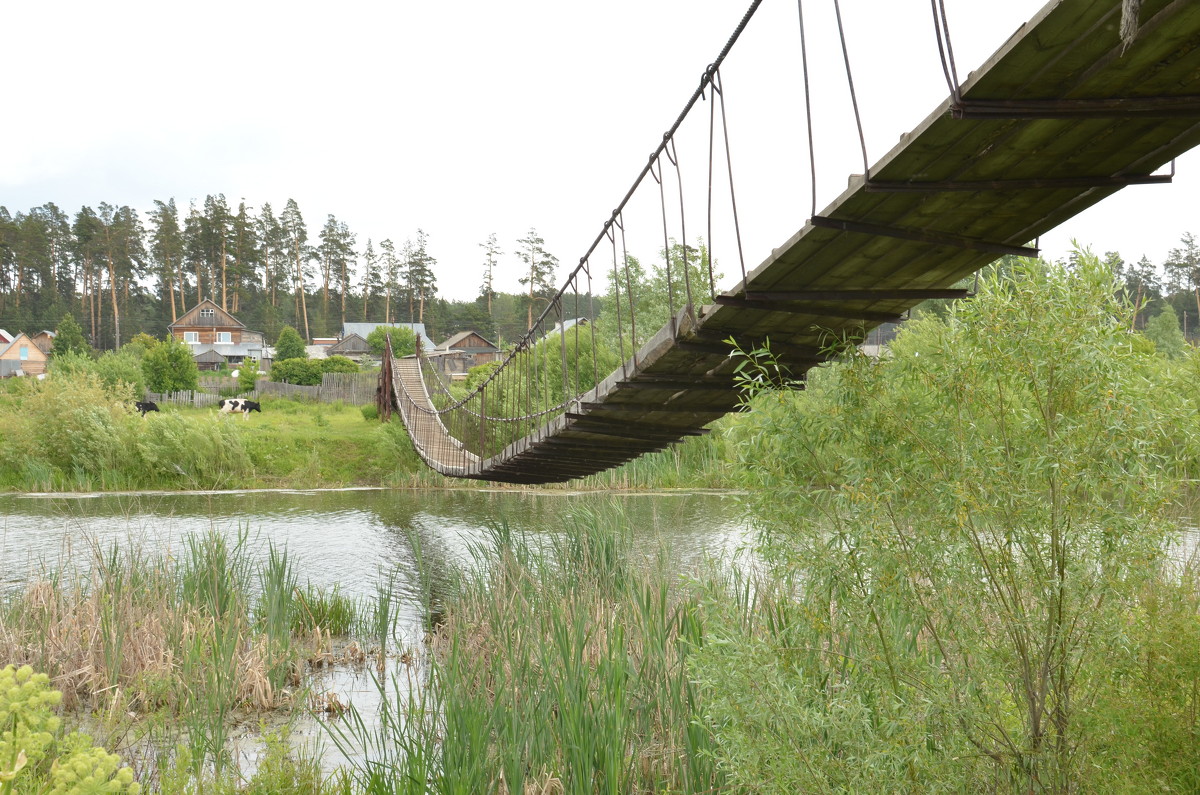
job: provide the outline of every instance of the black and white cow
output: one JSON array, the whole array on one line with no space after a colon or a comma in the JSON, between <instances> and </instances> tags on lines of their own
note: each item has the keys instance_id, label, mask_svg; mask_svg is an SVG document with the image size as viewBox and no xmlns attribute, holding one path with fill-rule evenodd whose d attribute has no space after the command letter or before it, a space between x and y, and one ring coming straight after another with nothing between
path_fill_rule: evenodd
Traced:
<instances>
[{"instance_id":1,"label":"black and white cow","mask_svg":"<svg viewBox=\"0 0 1200 795\"><path fill-rule=\"evenodd\" d=\"M242 412L244 420L251 411L257 411L261 413L261 408L260 403L253 401L242 399L223 399L218 402L219 412L226 413Z\"/></svg>"},{"instance_id":2,"label":"black and white cow","mask_svg":"<svg viewBox=\"0 0 1200 795\"><path fill-rule=\"evenodd\" d=\"M135 410L140 411L143 418L149 411L159 412L160 410L156 403L149 401L137 401L135 404Z\"/></svg>"}]
</instances>

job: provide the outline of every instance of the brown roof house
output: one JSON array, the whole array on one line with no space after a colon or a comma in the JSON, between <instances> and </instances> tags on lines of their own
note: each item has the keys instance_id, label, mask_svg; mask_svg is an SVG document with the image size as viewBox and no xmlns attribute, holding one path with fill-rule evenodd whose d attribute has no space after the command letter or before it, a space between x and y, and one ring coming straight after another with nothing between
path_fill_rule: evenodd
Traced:
<instances>
[{"instance_id":1,"label":"brown roof house","mask_svg":"<svg viewBox=\"0 0 1200 795\"><path fill-rule=\"evenodd\" d=\"M49 355L51 351L56 332L48 330L42 330L35 334L31 338L35 345L45 353Z\"/></svg>"},{"instance_id":2,"label":"brown roof house","mask_svg":"<svg viewBox=\"0 0 1200 795\"><path fill-rule=\"evenodd\" d=\"M332 345L327 349L329 355L339 355L353 358L365 355L370 353L370 346L363 337L355 333L350 333Z\"/></svg>"},{"instance_id":3,"label":"brown roof house","mask_svg":"<svg viewBox=\"0 0 1200 795\"><path fill-rule=\"evenodd\" d=\"M28 375L40 375L46 372L48 357L25 333L18 333L12 341L6 344L0 342L0 377L4 377Z\"/></svg>"},{"instance_id":4,"label":"brown roof house","mask_svg":"<svg viewBox=\"0 0 1200 795\"><path fill-rule=\"evenodd\" d=\"M220 354L228 365L241 365L247 357L256 359L261 363L273 357L265 344L263 333L249 330L230 313L220 308L211 299L206 298L167 327L174 338L191 346L193 355L201 365L211 365L215 363L212 352Z\"/></svg>"},{"instance_id":5,"label":"brown roof house","mask_svg":"<svg viewBox=\"0 0 1200 795\"><path fill-rule=\"evenodd\" d=\"M475 366L497 360L501 357L501 350L477 332L470 330L466 330L454 335L438 346L439 350L469 355L469 366Z\"/></svg>"}]
</instances>

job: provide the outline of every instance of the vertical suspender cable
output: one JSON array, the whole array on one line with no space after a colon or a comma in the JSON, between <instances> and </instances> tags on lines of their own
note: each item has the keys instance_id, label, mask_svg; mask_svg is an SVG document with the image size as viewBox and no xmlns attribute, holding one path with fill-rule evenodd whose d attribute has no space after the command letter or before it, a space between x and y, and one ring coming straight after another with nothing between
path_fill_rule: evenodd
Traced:
<instances>
[{"instance_id":1,"label":"vertical suspender cable","mask_svg":"<svg viewBox=\"0 0 1200 795\"><path fill-rule=\"evenodd\" d=\"M743 282L746 278L746 271L744 254L740 230L740 223L736 200L736 196L731 159L731 151L724 97L723 83L718 69L714 74L713 89L720 101L724 142L731 201L731 205L740 266ZM709 260L710 280L712 277L712 252L710 244L709 251Z\"/></svg>"},{"instance_id":2,"label":"vertical suspender cable","mask_svg":"<svg viewBox=\"0 0 1200 795\"><path fill-rule=\"evenodd\" d=\"M810 217L817 215L817 199L815 163L815 147L812 118L811 97L811 89L809 80L806 35L803 10L803 0L797 0L801 44L802 70L805 95L806 124L807 128L810 166L811 196L811 210ZM743 281L746 276L743 272Z\"/></svg>"},{"instance_id":3,"label":"vertical suspender cable","mask_svg":"<svg viewBox=\"0 0 1200 795\"><path fill-rule=\"evenodd\" d=\"M868 158L860 111L857 101L855 88L851 70L839 0L834 0L834 6L838 25L839 35L845 66L847 79L863 158L864 179L870 181Z\"/></svg>"},{"instance_id":4,"label":"vertical suspender cable","mask_svg":"<svg viewBox=\"0 0 1200 795\"><path fill-rule=\"evenodd\" d=\"M686 305L689 315L694 317L694 307L690 281L690 273L688 265L688 256L684 202L684 196L682 186L682 175L677 156L676 143L673 138L668 148L664 152L676 170L679 193L681 224L681 235L682 265L686 297L687 301Z\"/></svg>"},{"instance_id":5,"label":"vertical suspender cable","mask_svg":"<svg viewBox=\"0 0 1200 795\"><path fill-rule=\"evenodd\" d=\"M661 160L657 161L658 169L658 174L651 170L651 175L659 185L661 215L662 219L664 247L663 252L666 265L666 279L668 291L668 303L670 319L671 332L673 336L678 332L675 314L674 293L674 286L671 271L671 261L669 248L668 229L665 204L665 193L662 174Z\"/></svg>"},{"instance_id":6,"label":"vertical suspender cable","mask_svg":"<svg viewBox=\"0 0 1200 795\"><path fill-rule=\"evenodd\" d=\"M953 106L961 106L961 96L948 26L948 21L943 0L931 0L931 9L933 17L938 48L944 74L952 100Z\"/></svg>"}]
</instances>

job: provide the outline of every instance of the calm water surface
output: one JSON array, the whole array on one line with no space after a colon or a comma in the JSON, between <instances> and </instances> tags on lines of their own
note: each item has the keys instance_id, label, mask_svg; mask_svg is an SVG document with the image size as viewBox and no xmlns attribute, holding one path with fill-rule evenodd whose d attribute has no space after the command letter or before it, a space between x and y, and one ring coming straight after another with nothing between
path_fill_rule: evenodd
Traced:
<instances>
[{"instance_id":1,"label":"calm water surface","mask_svg":"<svg viewBox=\"0 0 1200 795\"><path fill-rule=\"evenodd\" d=\"M746 511L735 494L683 492L627 493L395 490L360 489L331 491L269 491L84 495L0 495L0 590L18 589L52 569L88 570L95 550L138 545L150 556L182 553L187 536L213 531L234 539L246 532L251 553L264 559L269 545L284 546L296 564L300 581L327 588L337 585L350 596L371 598L390 574L399 608L396 642L400 648L417 646L427 630L432 601L438 602L450 568L472 562L471 546L487 539L487 527L500 523L535 540L570 530L573 515L582 510L610 511L618 503L635 538L645 538L646 555L665 558L680 571L693 571L706 556L729 556L752 540ZM368 722L378 708L379 692L365 672L335 667L316 686L337 692L341 700L352 702ZM254 768L259 750L252 727L236 751L245 770ZM293 740L320 746L321 729L308 720L295 727ZM418 573L418 553L430 575L430 594L424 593ZM328 767L341 762L326 744L321 749Z\"/></svg>"}]
</instances>

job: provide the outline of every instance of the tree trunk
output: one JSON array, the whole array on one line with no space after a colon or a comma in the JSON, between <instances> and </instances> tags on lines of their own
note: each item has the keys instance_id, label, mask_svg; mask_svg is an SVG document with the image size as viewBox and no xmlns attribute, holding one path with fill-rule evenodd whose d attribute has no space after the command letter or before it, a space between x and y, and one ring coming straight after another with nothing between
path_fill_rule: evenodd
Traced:
<instances>
[{"instance_id":1,"label":"tree trunk","mask_svg":"<svg viewBox=\"0 0 1200 795\"><path fill-rule=\"evenodd\" d=\"M114 350L119 348L121 336L120 332L119 311L117 296L117 290L114 265L111 253L106 257L110 282L110 293L114 317Z\"/></svg>"},{"instance_id":2,"label":"tree trunk","mask_svg":"<svg viewBox=\"0 0 1200 795\"><path fill-rule=\"evenodd\" d=\"M221 246L220 264L221 270L221 306L224 311L228 311L227 300L227 290L226 269L227 259L226 244L224 239L222 239Z\"/></svg>"},{"instance_id":3,"label":"tree trunk","mask_svg":"<svg viewBox=\"0 0 1200 795\"><path fill-rule=\"evenodd\" d=\"M176 322L177 318L176 302L175 297L175 274L173 264L169 256L166 258L167 274L166 272L167 282L166 287L170 299L172 323Z\"/></svg>"}]
</instances>

